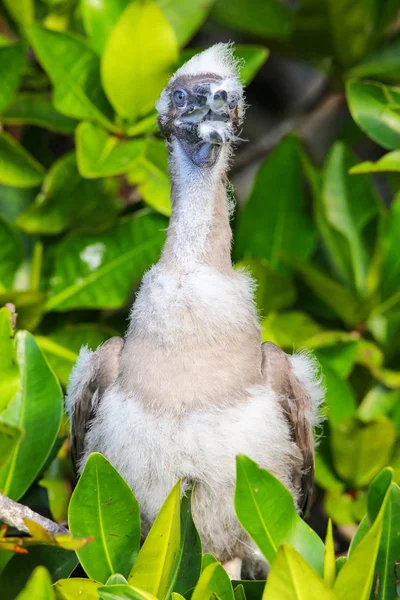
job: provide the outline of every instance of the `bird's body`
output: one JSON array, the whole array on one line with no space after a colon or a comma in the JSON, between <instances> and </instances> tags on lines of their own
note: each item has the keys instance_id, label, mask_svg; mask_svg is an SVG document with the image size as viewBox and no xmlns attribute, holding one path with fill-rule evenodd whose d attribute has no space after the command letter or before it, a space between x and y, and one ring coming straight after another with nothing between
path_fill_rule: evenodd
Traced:
<instances>
[{"instance_id":1,"label":"bird's body","mask_svg":"<svg viewBox=\"0 0 400 600\"><path fill-rule=\"evenodd\" d=\"M313 468L312 425L316 420L321 394L312 360L304 355L287 356L272 344L261 345L259 324L253 298L253 282L247 274L234 270L230 258L231 235L226 187L226 174L234 128L240 120L242 93L228 47L219 45L200 55L185 65L170 82L158 105L160 127L167 139L170 158L173 210L166 243L160 261L145 275L132 311L130 325L124 340L114 337L94 352L83 349L71 378L68 401L72 424L72 447L81 469L91 451L98 451L105 455L131 486L139 502L145 533L153 521L167 495L178 479L182 478L183 486L196 481L193 499L194 518L203 542L203 548L225 563L237 558L253 560L255 547L236 520L233 502L236 454L244 453L276 475L291 491L299 508L308 492ZM178 85L189 89L188 98L170 97ZM180 103L185 101L185 107L193 96L197 103L184 113L179 112Z\"/></svg>"}]
</instances>

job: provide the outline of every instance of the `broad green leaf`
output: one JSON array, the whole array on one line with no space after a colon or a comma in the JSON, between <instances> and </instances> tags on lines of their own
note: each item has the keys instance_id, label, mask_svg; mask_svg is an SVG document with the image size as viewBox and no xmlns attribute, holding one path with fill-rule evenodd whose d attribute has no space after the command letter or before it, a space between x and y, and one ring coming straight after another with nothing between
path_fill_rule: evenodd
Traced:
<instances>
[{"instance_id":1,"label":"broad green leaf","mask_svg":"<svg viewBox=\"0 0 400 600\"><path fill-rule=\"evenodd\" d=\"M89 122L82 122L78 127L76 133L77 157L79 171L84 178L96 178L112 176L128 172L141 158L144 152L145 144L142 140L137 139L127 140L122 140L116 136L110 135L102 128Z\"/></svg>"},{"instance_id":2,"label":"broad green leaf","mask_svg":"<svg viewBox=\"0 0 400 600\"><path fill-rule=\"evenodd\" d=\"M274 559L280 545L284 543L293 546L308 562L318 573L323 573L324 551L323 543L316 533L297 514L291 494L280 481L267 471L258 467L256 463L243 455L238 455L237 460L237 479L235 493L235 507L237 516L241 524L253 539L270 564Z\"/></svg>"},{"instance_id":3,"label":"broad green leaf","mask_svg":"<svg viewBox=\"0 0 400 600\"><path fill-rule=\"evenodd\" d=\"M44 303L47 295L42 292L22 291L12 291L0 293L0 306L1 306L8 302L13 303L16 307L16 311L18 315L18 328L20 329L25 328L33 331L37 326L41 319L45 308Z\"/></svg>"},{"instance_id":4,"label":"broad green leaf","mask_svg":"<svg viewBox=\"0 0 400 600\"><path fill-rule=\"evenodd\" d=\"M129 576L128 581L130 585L154 595L159 598L164 598L170 589L170 582L174 575L174 569L179 552L181 535L180 522L180 482L178 481L166 499L147 536Z\"/></svg>"},{"instance_id":5,"label":"broad green leaf","mask_svg":"<svg viewBox=\"0 0 400 600\"><path fill-rule=\"evenodd\" d=\"M101 55L103 52L110 33L120 17L125 8L129 5L130 0L114 0L111 2L108 0L81 0L80 6L81 8L83 23L87 34L91 40L92 47Z\"/></svg>"},{"instance_id":6,"label":"broad green leaf","mask_svg":"<svg viewBox=\"0 0 400 600\"><path fill-rule=\"evenodd\" d=\"M301 163L298 143L294 137L288 137L269 155L257 174L254 187L245 205L239 221L236 239L235 255L238 259L258 258L264 258L275 268L279 266L283 255L297 261L304 261L310 254L314 246L315 236L311 221L306 211L302 183ZM292 165L288 172L287 168L288 164Z\"/></svg>"},{"instance_id":7,"label":"broad green leaf","mask_svg":"<svg viewBox=\"0 0 400 600\"><path fill-rule=\"evenodd\" d=\"M336 237L331 239L336 241L336 251L341 254L345 242L345 251L350 258L351 282L359 294L366 294L366 277L370 255L365 237L365 230L368 225L379 216L381 209L379 201L367 176L356 178L351 176L347 173L355 161L342 143L336 143L333 147L327 160L324 172L324 177L322 193L322 208L327 223L335 232Z\"/></svg>"},{"instance_id":8,"label":"broad green leaf","mask_svg":"<svg viewBox=\"0 0 400 600\"><path fill-rule=\"evenodd\" d=\"M0 578L1 600L14 600L17 595L23 588L27 582L31 574L37 566L44 566L49 571L53 583L61 578L68 578L77 565L78 561L74 552L50 546L41 545L29 547L29 553L25 554L16 553L7 564L2 573ZM72 600L77 600L75 596Z\"/></svg>"},{"instance_id":9,"label":"broad green leaf","mask_svg":"<svg viewBox=\"0 0 400 600\"><path fill-rule=\"evenodd\" d=\"M0 47L0 79L1 83L0 98L0 114L12 101L15 93L18 87L24 66L24 61L25 49L21 42L15 44L11 44L6 46ZM3 122L3 115L1 119Z\"/></svg>"},{"instance_id":10,"label":"broad green leaf","mask_svg":"<svg viewBox=\"0 0 400 600\"><path fill-rule=\"evenodd\" d=\"M356 487L361 487L368 484L379 471L388 463L396 437L396 431L394 425L389 419L383 417L364 423L354 417L345 420L338 425L333 427L331 442L333 459L336 471L347 483Z\"/></svg>"},{"instance_id":11,"label":"broad green leaf","mask_svg":"<svg viewBox=\"0 0 400 600\"><path fill-rule=\"evenodd\" d=\"M383 298L387 298L399 291L400 275L400 258L398 253L395 248L396 242L399 238L400 232L400 194L397 195L392 203L386 219L382 236L382 259L380 289Z\"/></svg>"},{"instance_id":12,"label":"broad green leaf","mask_svg":"<svg viewBox=\"0 0 400 600\"><path fill-rule=\"evenodd\" d=\"M249 273L256 282L255 297L257 307L261 314L265 315L271 312L280 310L290 307L294 303L296 296L296 291L291 277L272 268L267 261L260 259L248 259L237 263L235 267L238 271L243 270Z\"/></svg>"},{"instance_id":13,"label":"broad green leaf","mask_svg":"<svg viewBox=\"0 0 400 600\"><path fill-rule=\"evenodd\" d=\"M34 234L58 234L71 227L82 225L90 228L103 227L114 220L120 208L111 185L102 180L96 181L89 181L81 176L77 167L75 153L68 153L58 160L47 173L43 183L42 189L35 202L16 218L18 226L26 232Z\"/></svg>"},{"instance_id":14,"label":"broad green leaf","mask_svg":"<svg viewBox=\"0 0 400 600\"><path fill-rule=\"evenodd\" d=\"M247 600L244 588L242 584L238 584L234 589L234 596L235 600Z\"/></svg>"},{"instance_id":15,"label":"broad green leaf","mask_svg":"<svg viewBox=\"0 0 400 600\"><path fill-rule=\"evenodd\" d=\"M38 566L32 574L27 584L17 597L16 600L53 600L55 597L50 576L47 570L43 566Z\"/></svg>"},{"instance_id":16,"label":"broad green leaf","mask_svg":"<svg viewBox=\"0 0 400 600\"><path fill-rule=\"evenodd\" d=\"M270 341L281 347L290 349L302 347L307 339L312 337L321 331L321 326L305 313L298 311L290 311L279 313L272 313L261 321L262 341Z\"/></svg>"},{"instance_id":17,"label":"broad green leaf","mask_svg":"<svg viewBox=\"0 0 400 600\"><path fill-rule=\"evenodd\" d=\"M397 88L391 88L382 84L374 83L365 83L357 81L349 81L346 86L346 95L350 111L354 119L361 129L372 139L385 148L391 150L400 148L400 90Z\"/></svg>"},{"instance_id":18,"label":"broad green leaf","mask_svg":"<svg viewBox=\"0 0 400 600\"><path fill-rule=\"evenodd\" d=\"M32 335L27 332L19 331L16 336L17 357L21 374L20 386L15 396L1 416L1 420L24 430L24 435L16 446L5 466L0 472L0 488L2 493L17 501L30 486L40 472L53 446L61 423L63 404L63 394L54 374L36 343Z\"/></svg>"},{"instance_id":19,"label":"broad green leaf","mask_svg":"<svg viewBox=\"0 0 400 600\"><path fill-rule=\"evenodd\" d=\"M400 528L400 489L395 483L391 483L386 507L383 516L382 531L382 535L375 567L377 581L376 588L377 592L375 597L379 600L391 600L394 596L397 578L393 567L399 558L399 542L398 540Z\"/></svg>"},{"instance_id":20,"label":"broad green leaf","mask_svg":"<svg viewBox=\"0 0 400 600\"><path fill-rule=\"evenodd\" d=\"M164 215L169 216L171 213L171 202L170 198L171 190L170 181L168 171L168 154L164 141L151 138L146 141L146 145L143 154L129 172L127 177L130 184L136 186L144 201L154 209Z\"/></svg>"},{"instance_id":21,"label":"broad green leaf","mask_svg":"<svg viewBox=\"0 0 400 600\"><path fill-rule=\"evenodd\" d=\"M395 40L371 54L362 62L351 68L346 77L358 79L368 77L389 83L397 84L400 80L400 63L399 59L400 47L400 38Z\"/></svg>"},{"instance_id":22,"label":"broad green leaf","mask_svg":"<svg viewBox=\"0 0 400 600\"><path fill-rule=\"evenodd\" d=\"M16 22L18 24L22 26L28 26L33 22L34 18L34 0L3 0L6 7L12 17Z\"/></svg>"},{"instance_id":23,"label":"broad green leaf","mask_svg":"<svg viewBox=\"0 0 400 600\"><path fill-rule=\"evenodd\" d=\"M400 171L400 150L395 150L388 153L381 158L375 162L367 161L356 165L351 168L349 172L352 174L368 173L391 172L391 171L396 172Z\"/></svg>"},{"instance_id":24,"label":"broad green leaf","mask_svg":"<svg viewBox=\"0 0 400 600\"><path fill-rule=\"evenodd\" d=\"M321 438L315 452L315 481L324 490L340 492L344 490L344 483L340 480L335 472L333 465L329 440L329 433L326 421L322 426L322 431Z\"/></svg>"},{"instance_id":25,"label":"broad green leaf","mask_svg":"<svg viewBox=\"0 0 400 600\"><path fill-rule=\"evenodd\" d=\"M309 264L303 266L297 263L292 265L307 286L325 304L349 327L353 327L359 323L364 315L365 307L361 305L349 290L344 286L325 274L320 270Z\"/></svg>"},{"instance_id":26,"label":"broad green leaf","mask_svg":"<svg viewBox=\"0 0 400 600\"><path fill-rule=\"evenodd\" d=\"M110 576L106 583L106 586L109 586L117 584L127 584L127 579L122 575L117 573Z\"/></svg>"},{"instance_id":27,"label":"broad green leaf","mask_svg":"<svg viewBox=\"0 0 400 600\"><path fill-rule=\"evenodd\" d=\"M0 288L3 291L11 287L15 277L16 272L22 261L23 255L23 246L18 232L4 219L0 216Z\"/></svg>"},{"instance_id":28,"label":"broad green leaf","mask_svg":"<svg viewBox=\"0 0 400 600\"><path fill-rule=\"evenodd\" d=\"M391 390L386 388L381 385L378 385L369 390L357 409L357 414L360 419L364 421L369 421L381 416L388 416L395 407L400 405L400 390Z\"/></svg>"},{"instance_id":29,"label":"broad green leaf","mask_svg":"<svg viewBox=\"0 0 400 600\"><path fill-rule=\"evenodd\" d=\"M181 521L180 528L180 542L179 549L171 576L168 590L165 596L168 598L171 591L179 592L185 596L192 591L196 584L200 575L202 564L202 550L200 538L192 518L191 505L192 492L190 491L182 498L180 512L180 517Z\"/></svg>"},{"instance_id":30,"label":"broad green leaf","mask_svg":"<svg viewBox=\"0 0 400 600\"><path fill-rule=\"evenodd\" d=\"M98 589L100 584L89 579L77 578L71 578L69 579L61 579L56 582L54 586L55 595L57 600L75 600L78 598L81 600L99 600Z\"/></svg>"},{"instance_id":31,"label":"broad green leaf","mask_svg":"<svg viewBox=\"0 0 400 600\"><path fill-rule=\"evenodd\" d=\"M328 521L327 531L325 541L324 569L324 581L329 587L333 587L336 575L335 554L334 542L332 530L332 522L330 518Z\"/></svg>"},{"instance_id":32,"label":"broad green leaf","mask_svg":"<svg viewBox=\"0 0 400 600\"><path fill-rule=\"evenodd\" d=\"M77 124L77 121L58 112L53 106L50 100L46 95L39 93L21 93L16 98L14 102L5 110L1 116L1 122L8 124L26 124L38 126L48 130L67 135L73 133Z\"/></svg>"},{"instance_id":33,"label":"broad green leaf","mask_svg":"<svg viewBox=\"0 0 400 600\"><path fill-rule=\"evenodd\" d=\"M0 421L0 470L4 467L11 453L14 451L15 447L20 440L23 435L23 430L17 427L15 427L4 422Z\"/></svg>"},{"instance_id":34,"label":"broad green leaf","mask_svg":"<svg viewBox=\"0 0 400 600\"><path fill-rule=\"evenodd\" d=\"M131 586L127 584L115 584L99 587L97 591L100 599L103 600L158 600L155 596L147 592Z\"/></svg>"},{"instance_id":35,"label":"broad green leaf","mask_svg":"<svg viewBox=\"0 0 400 600\"><path fill-rule=\"evenodd\" d=\"M234 54L239 60L240 79L247 85L252 81L259 70L267 59L269 54L269 50L263 46L234 44ZM187 48L180 54L178 66L182 65L196 54L206 49L206 47L198 47L194 48Z\"/></svg>"},{"instance_id":36,"label":"broad green leaf","mask_svg":"<svg viewBox=\"0 0 400 600\"><path fill-rule=\"evenodd\" d=\"M5 132L0 132L0 183L9 186L25 188L34 187L40 184L43 179L44 173L44 169L22 146L18 144L12 136Z\"/></svg>"},{"instance_id":37,"label":"broad green leaf","mask_svg":"<svg viewBox=\"0 0 400 600\"><path fill-rule=\"evenodd\" d=\"M205 20L210 9L215 0L193 0L190 2L182 2L179 0L157 0L157 4L167 19L174 31L180 48L186 44Z\"/></svg>"},{"instance_id":38,"label":"broad green leaf","mask_svg":"<svg viewBox=\"0 0 400 600\"><path fill-rule=\"evenodd\" d=\"M94 120L105 125L106 127L113 128L111 121L113 117L113 111L102 89L100 78L100 59L92 49L81 39L70 34L52 31L43 28L36 23L29 28L29 37L37 57L48 74L54 86L54 106L60 112L72 118Z\"/></svg>"},{"instance_id":39,"label":"broad green leaf","mask_svg":"<svg viewBox=\"0 0 400 600\"><path fill-rule=\"evenodd\" d=\"M225 570L219 562L215 561L205 567L202 572L190 600L204 600L215 596L221 600L234 600L233 588L228 575Z\"/></svg>"},{"instance_id":40,"label":"broad green leaf","mask_svg":"<svg viewBox=\"0 0 400 600\"><path fill-rule=\"evenodd\" d=\"M158 6L151 0L143 2L136 0L125 9L108 38L105 50L102 59L101 71L103 85L109 99L119 115L129 120L134 120L150 111L166 82L169 73L178 56L177 41L173 30Z\"/></svg>"},{"instance_id":41,"label":"broad green leaf","mask_svg":"<svg viewBox=\"0 0 400 600\"><path fill-rule=\"evenodd\" d=\"M104 583L115 572L128 575L139 551L140 537L140 517L138 504L129 486L109 462L100 454L94 453L89 458L71 498L69 509L69 524L70 530L74 537L84 537L94 536L94 541L77 552L79 560L89 577Z\"/></svg>"},{"instance_id":42,"label":"broad green leaf","mask_svg":"<svg viewBox=\"0 0 400 600\"><path fill-rule=\"evenodd\" d=\"M335 595L324 581L311 567L301 555L288 545L284 544L278 551L269 573L267 582L262 599L265 600L335 600Z\"/></svg>"},{"instance_id":43,"label":"broad green leaf","mask_svg":"<svg viewBox=\"0 0 400 600\"><path fill-rule=\"evenodd\" d=\"M65 311L74 308L115 308L121 306L128 300L134 284L138 281L148 267L157 260L165 237L165 221L157 216L148 214L143 211L120 221L114 226L101 233L93 234L78 232L71 234L57 247L55 269L50 284L52 294L47 304L47 310Z\"/></svg>"},{"instance_id":44,"label":"broad green leaf","mask_svg":"<svg viewBox=\"0 0 400 600\"><path fill-rule=\"evenodd\" d=\"M0 309L0 415L17 393L20 383L19 368L16 359L16 355L13 336L13 331L10 311L5 307Z\"/></svg>"},{"instance_id":45,"label":"broad green leaf","mask_svg":"<svg viewBox=\"0 0 400 600\"><path fill-rule=\"evenodd\" d=\"M78 356L81 346L86 344L93 350L115 334L115 331L98 323L94 324L79 323L75 325L67 325L50 333L48 336L36 336L36 341L45 354L55 372L64 386L68 383L69 376Z\"/></svg>"},{"instance_id":46,"label":"broad green leaf","mask_svg":"<svg viewBox=\"0 0 400 600\"><path fill-rule=\"evenodd\" d=\"M335 345L335 332L325 332L321 335L318 334L307 340L305 344L307 348L317 349L317 356L328 362L330 367L342 378L345 379L349 376L353 369L356 360L357 352L357 342L353 341L347 341L340 339L339 335ZM334 345L329 345L329 333L332 333L332 340ZM323 345L324 336L328 344ZM341 334L344 332L340 331L336 333ZM320 341L322 345L318 345Z\"/></svg>"},{"instance_id":47,"label":"broad green leaf","mask_svg":"<svg viewBox=\"0 0 400 600\"><path fill-rule=\"evenodd\" d=\"M323 502L323 507L325 514L329 517L338 525L354 525L364 517L366 510L367 499L365 491L361 490L351 494L344 492L329 491L325 496Z\"/></svg>"},{"instance_id":48,"label":"broad green leaf","mask_svg":"<svg viewBox=\"0 0 400 600\"><path fill-rule=\"evenodd\" d=\"M382 532L383 519L388 500L388 494L387 492L378 515L370 530L356 548L340 571L335 582L334 590L339 600L352 600L356 598L360 600L369 600L374 578L375 563L378 555Z\"/></svg>"},{"instance_id":49,"label":"broad green leaf","mask_svg":"<svg viewBox=\"0 0 400 600\"><path fill-rule=\"evenodd\" d=\"M292 16L289 8L277 0L236 0L233 4L227 0L217 0L211 14L214 19L231 29L252 34L258 37L264 37L270 39L287 39L292 22Z\"/></svg>"},{"instance_id":50,"label":"broad green leaf","mask_svg":"<svg viewBox=\"0 0 400 600\"><path fill-rule=\"evenodd\" d=\"M356 400L352 387L333 370L328 362L324 357L317 353L317 357L321 366L325 388L326 388L325 401L325 406L327 410L327 416L331 425L338 425L344 419L353 416L356 410Z\"/></svg>"},{"instance_id":51,"label":"broad green leaf","mask_svg":"<svg viewBox=\"0 0 400 600\"><path fill-rule=\"evenodd\" d=\"M368 516L371 523L374 522L378 515L386 495L393 481L394 472L390 467L386 467L379 473L371 483L368 490Z\"/></svg>"}]
</instances>

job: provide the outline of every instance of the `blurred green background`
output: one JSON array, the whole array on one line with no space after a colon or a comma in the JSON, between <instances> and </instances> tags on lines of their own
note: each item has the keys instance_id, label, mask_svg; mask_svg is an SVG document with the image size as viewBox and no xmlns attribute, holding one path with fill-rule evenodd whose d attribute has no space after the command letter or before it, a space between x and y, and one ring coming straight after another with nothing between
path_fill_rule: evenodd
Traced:
<instances>
[{"instance_id":1,"label":"blurred green background","mask_svg":"<svg viewBox=\"0 0 400 600\"><path fill-rule=\"evenodd\" d=\"M288 350L313 349L320 362L327 389L325 416L316 458L316 499L308 521L323 536L329 516L333 520L337 552L344 551L367 507L367 486L384 466L393 466L395 482L400 480L400 89L400 22L399 0L132 0L3 0L0 4L0 306L12 302L18 312L17 333L17 361L6 313L2 312L0 358L0 491L65 523L73 479L68 454L67 425L61 417L61 395L53 371L64 389L82 343L95 347L114 334L123 335L135 289L145 271L159 256L170 211L166 148L156 129L155 101L173 70L197 51L219 41L234 41L247 91L248 113L230 173L237 207L233 222L235 263L250 270L258 283L256 294L264 338Z\"/></svg>"}]
</instances>

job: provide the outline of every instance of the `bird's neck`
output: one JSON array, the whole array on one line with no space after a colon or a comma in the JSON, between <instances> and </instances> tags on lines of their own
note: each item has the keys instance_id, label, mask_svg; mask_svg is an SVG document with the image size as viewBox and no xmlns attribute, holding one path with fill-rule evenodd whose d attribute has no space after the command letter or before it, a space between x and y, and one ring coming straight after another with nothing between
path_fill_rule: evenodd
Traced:
<instances>
[{"instance_id":1,"label":"bird's neck","mask_svg":"<svg viewBox=\"0 0 400 600\"><path fill-rule=\"evenodd\" d=\"M182 150L176 139L171 143L170 156L170 168L172 184L171 200L172 204L172 213L166 242L161 260L183 268L189 269L197 264L205 264L216 268L222 271L230 270L232 266L231 259L231 231L229 223L229 205L226 189L226 176L228 153L227 148L222 148L219 158L214 166L209 168L201 168L194 165Z\"/></svg>"}]
</instances>

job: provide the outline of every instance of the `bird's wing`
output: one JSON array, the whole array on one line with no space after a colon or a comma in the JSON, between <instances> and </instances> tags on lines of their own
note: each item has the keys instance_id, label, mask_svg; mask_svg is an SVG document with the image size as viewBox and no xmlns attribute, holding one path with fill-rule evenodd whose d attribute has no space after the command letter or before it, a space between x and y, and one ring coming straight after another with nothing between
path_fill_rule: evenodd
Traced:
<instances>
[{"instance_id":1,"label":"bird's wing","mask_svg":"<svg viewBox=\"0 0 400 600\"><path fill-rule=\"evenodd\" d=\"M262 378L278 395L282 407L290 425L293 439L302 454L302 467L300 472L294 473L294 481L301 493L299 507L304 515L311 499L314 476L314 452L313 427L318 421L318 409L323 397L323 392L315 360L306 354L288 355L273 343L266 342L262 344Z\"/></svg>"},{"instance_id":2,"label":"bird's wing","mask_svg":"<svg viewBox=\"0 0 400 600\"><path fill-rule=\"evenodd\" d=\"M125 341L119 337L112 337L93 352L86 347L82 347L78 358L70 377L66 400L66 408L70 415L71 435L71 457L76 472L78 471L79 463L84 450L85 438L89 425L95 414L97 406L106 390L114 381L118 375L121 352Z\"/></svg>"}]
</instances>

